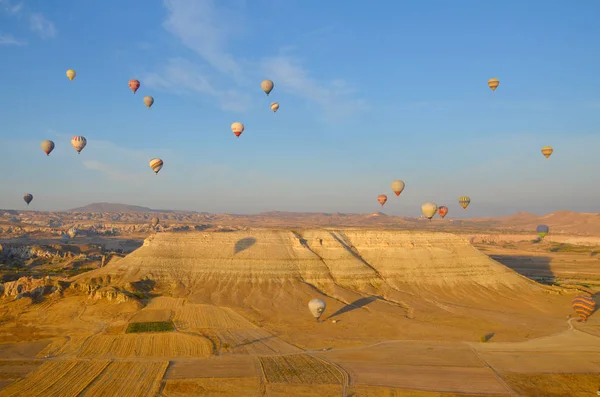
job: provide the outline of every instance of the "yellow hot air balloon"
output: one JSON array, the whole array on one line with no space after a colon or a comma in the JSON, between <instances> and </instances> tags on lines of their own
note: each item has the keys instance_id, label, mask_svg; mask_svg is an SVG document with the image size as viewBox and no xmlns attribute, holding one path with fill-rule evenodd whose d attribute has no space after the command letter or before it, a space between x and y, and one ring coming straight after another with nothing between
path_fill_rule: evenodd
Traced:
<instances>
[{"instance_id":1,"label":"yellow hot air balloon","mask_svg":"<svg viewBox=\"0 0 600 397\"><path fill-rule=\"evenodd\" d=\"M437 211L437 206L435 203L427 202L423 204L422 205L422 212L425 217L427 217L431 222L431 220L436 213Z\"/></svg>"},{"instance_id":2,"label":"yellow hot air balloon","mask_svg":"<svg viewBox=\"0 0 600 397\"><path fill-rule=\"evenodd\" d=\"M495 78L492 78L488 80L488 84L489 88L491 88L494 92L498 86L500 82L499 79Z\"/></svg>"},{"instance_id":3,"label":"yellow hot air balloon","mask_svg":"<svg viewBox=\"0 0 600 397\"><path fill-rule=\"evenodd\" d=\"M542 154L547 158L551 157L550 156L553 152L553 148L550 146L544 146L541 150Z\"/></svg>"},{"instance_id":4,"label":"yellow hot air balloon","mask_svg":"<svg viewBox=\"0 0 600 397\"><path fill-rule=\"evenodd\" d=\"M273 112L277 112L277 111L279 108L279 104L276 102L272 102L270 106L270 107Z\"/></svg>"},{"instance_id":5,"label":"yellow hot air balloon","mask_svg":"<svg viewBox=\"0 0 600 397\"><path fill-rule=\"evenodd\" d=\"M239 122L233 122L231 126L232 131L239 139L239 137L242 133L243 132L245 127L244 127L243 123Z\"/></svg>"},{"instance_id":6,"label":"yellow hot air balloon","mask_svg":"<svg viewBox=\"0 0 600 397\"><path fill-rule=\"evenodd\" d=\"M154 98L151 96L145 96L143 99L144 104L149 108L153 105L154 101Z\"/></svg>"},{"instance_id":7,"label":"yellow hot air balloon","mask_svg":"<svg viewBox=\"0 0 600 397\"><path fill-rule=\"evenodd\" d=\"M458 201L462 208L466 210L466 209L469 205L471 201L470 197L466 196L461 196Z\"/></svg>"},{"instance_id":8,"label":"yellow hot air balloon","mask_svg":"<svg viewBox=\"0 0 600 397\"><path fill-rule=\"evenodd\" d=\"M274 86L274 85L273 81L269 80L263 80L261 83L261 87L264 92L268 95L273 90Z\"/></svg>"},{"instance_id":9,"label":"yellow hot air balloon","mask_svg":"<svg viewBox=\"0 0 600 397\"><path fill-rule=\"evenodd\" d=\"M71 81L76 77L76 73L75 70L70 69L66 71L66 75L69 79Z\"/></svg>"}]
</instances>

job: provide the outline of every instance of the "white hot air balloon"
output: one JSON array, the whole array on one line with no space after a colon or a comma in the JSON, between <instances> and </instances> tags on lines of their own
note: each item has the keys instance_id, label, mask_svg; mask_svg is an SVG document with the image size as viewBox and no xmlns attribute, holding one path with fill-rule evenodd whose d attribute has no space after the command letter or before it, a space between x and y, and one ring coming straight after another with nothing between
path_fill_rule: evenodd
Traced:
<instances>
[{"instance_id":1,"label":"white hot air balloon","mask_svg":"<svg viewBox=\"0 0 600 397\"><path fill-rule=\"evenodd\" d=\"M231 126L232 132L239 138L240 134L241 135L245 128L243 123L239 122L233 122Z\"/></svg>"},{"instance_id":2,"label":"white hot air balloon","mask_svg":"<svg viewBox=\"0 0 600 397\"><path fill-rule=\"evenodd\" d=\"M311 313L315 318L317 322L322 314L326 308L326 302L321 299L313 299L308 303L308 307Z\"/></svg>"}]
</instances>

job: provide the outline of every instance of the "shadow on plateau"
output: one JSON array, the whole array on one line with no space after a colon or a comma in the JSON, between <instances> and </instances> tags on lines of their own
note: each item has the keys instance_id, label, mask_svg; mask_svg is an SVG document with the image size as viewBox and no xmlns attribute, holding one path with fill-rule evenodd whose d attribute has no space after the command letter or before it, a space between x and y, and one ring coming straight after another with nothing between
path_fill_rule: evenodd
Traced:
<instances>
[{"instance_id":1,"label":"shadow on plateau","mask_svg":"<svg viewBox=\"0 0 600 397\"><path fill-rule=\"evenodd\" d=\"M256 238L252 237L246 237L248 238L243 238L237 241L234 248L234 255L247 249L253 246L256 242Z\"/></svg>"},{"instance_id":2,"label":"shadow on plateau","mask_svg":"<svg viewBox=\"0 0 600 397\"><path fill-rule=\"evenodd\" d=\"M550 284L555 282L556 278L551 269L551 258L544 256L512 255L496 254L498 255L489 255L490 258L510 268L520 274L537 282Z\"/></svg>"},{"instance_id":3,"label":"shadow on plateau","mask_svg":"<svg viewBox=\"0 0 600 397\"><path fill-rule=\"evenodd\" d=\"M329 316L326 320L330 319L334 317L351 311L357 309L361 308L379 299L383 299L379 296L371 296L369 297L364 297L357 300L352 303L345 306Z\"/></svg>"}]
</instances>

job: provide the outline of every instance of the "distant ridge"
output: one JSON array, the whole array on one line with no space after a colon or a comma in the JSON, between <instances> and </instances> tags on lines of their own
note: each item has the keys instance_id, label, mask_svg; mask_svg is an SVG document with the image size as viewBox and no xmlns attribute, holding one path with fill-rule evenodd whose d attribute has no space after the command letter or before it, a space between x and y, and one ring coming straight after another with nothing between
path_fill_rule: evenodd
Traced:
<instances>
[{"instance_id":1,"label":"distant ridge","mask_svg":"<svg viewBox=\"0 0 600 397\"><path fill-rule=\"evenodd\" d=\"M85 206L72 209L65 211L68 212L82 212L86 213L95 212L116 213L131 212L135 213L144 212L152 212L171 213L175 212L198 213L194 211L159 210L141 206L132 205L116 203L101 202L99 203L95 203L89 204Z\"/></svg>"}]
</instances>

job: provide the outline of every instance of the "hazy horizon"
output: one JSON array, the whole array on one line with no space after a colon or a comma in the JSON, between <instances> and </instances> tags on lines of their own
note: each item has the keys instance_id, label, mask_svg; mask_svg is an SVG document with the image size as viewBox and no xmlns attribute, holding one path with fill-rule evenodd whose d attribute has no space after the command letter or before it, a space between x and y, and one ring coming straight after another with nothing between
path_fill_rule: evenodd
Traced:
<instances>
[{"instance_id":1,"label":"hazy horizon","mask_svg":"<svg viewBox=\"0 0 600 397\"><path fill-rule=\"evenodd\" d=\"M450 207L449 218L500 216L524 211L539 215L558 211L597 212L600 188L597 183L600 101L595 83L600 57L600 27L596 20L600 3L590 0L569 4L544 4L532 16L517 0L491 5L471 0L450 4L440 1L386 4L374 7L352 2L341 7L317 2L171 0L148 2L136 0L113 7L91 2L57 4L0 0L0 53L11 62L0 62L0 166L0 208L24 210L67 210L96 202L129 203L150 208L245 214L271 211L369 213L380 211L389 215L420 216L421 203L430 201ZM69 143L73 134L87 137L87 147L78 155ZM407 187L398 199L389 188L393 179L404 179ZM57 146L48 158L39 147L42 140L51 138ZM262 79L273 79L276 88L267 97L259 87ZM156 176L147 163L156 156L166 163ZM239 120L247 127L238 140L229 126ZM457 202L460 195L471 196L471 206L464 212ZM126 84L136 77L142 86L134 96ZM494 93L487 86L488 78L499 77L500 85ZM546 160L539 150L548 144L556 151ZM150 111L141 103L146 94L156 100ZM386 193L389 201L382 209L375 197ZM32 192L34 201L27 208L21 196ZM64 72L74 68L78 76L70 83ZM277 114L268 109L273 100L281 104Z\"/></svg>"}]
</instances>

